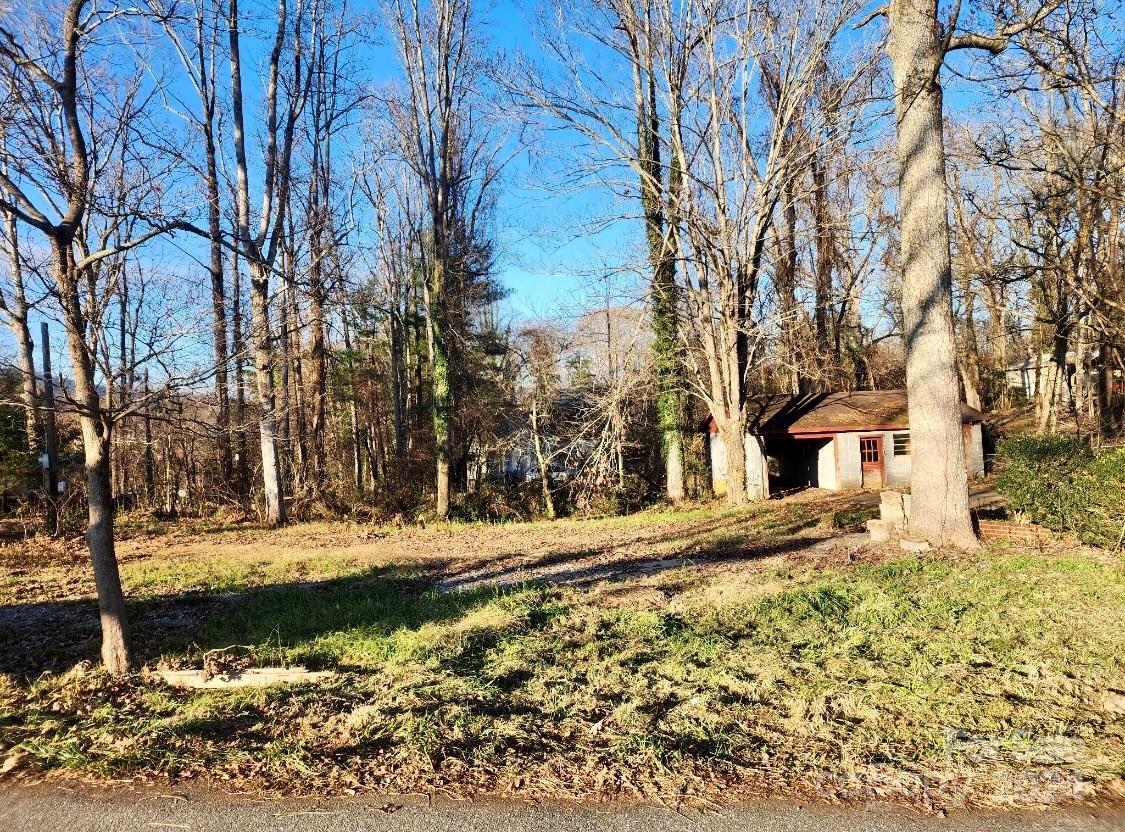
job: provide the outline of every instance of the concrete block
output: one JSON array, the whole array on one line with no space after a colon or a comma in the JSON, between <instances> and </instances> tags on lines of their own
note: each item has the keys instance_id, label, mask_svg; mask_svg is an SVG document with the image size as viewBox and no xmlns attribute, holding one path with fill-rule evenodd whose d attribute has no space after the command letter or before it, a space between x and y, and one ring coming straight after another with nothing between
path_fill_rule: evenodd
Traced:
<instances>
[{"instance_id":1,"label":"concrete block","mask_svg":"<svg viewBox=\"0 0 1125 832\"><path fill-rule=\"evenodd\" d=\"M880 518L884 520L900 526L905 524L906 520L902 499L903 495L897 492L891 491L883 491L880 495Z\"/></svg>"},{"instance_id":2,"label":"concrete block","mask_svg":"<svg viewBox=\"0 0 1125 832\"><path fill-rule=\"evenodd\" d=\"M279 684L303 684L324 682L334 677L335 673L329 671L315 672L302 667L291 668L253 668L207 677L203 670L159 671L155 673L170 686L193 689L214 689L261 688Z\"/></svg>"},{"instance_id":3,"label":"concrete block","mask_svg":"<svg viewBox=\"0 0 1125 832\"><path fill-rule=\"evenodd\" d=\"M927 541L918 541L903 539L900 542L900 546L904 551L919 554L929 551L931 547Z\"/></svg>"},{"instance_id":4,"label":"concrete block","mask_svg":"<svg viewBox=\"0 0 1125 832\"><path fill-rule=\"evenodd\" d=\"M872 543L884 543L890 541L891 532L895 528L894 524L886 520L881 520L872 519L867 521L866 526Z\"/></svg>"}]
</instances>

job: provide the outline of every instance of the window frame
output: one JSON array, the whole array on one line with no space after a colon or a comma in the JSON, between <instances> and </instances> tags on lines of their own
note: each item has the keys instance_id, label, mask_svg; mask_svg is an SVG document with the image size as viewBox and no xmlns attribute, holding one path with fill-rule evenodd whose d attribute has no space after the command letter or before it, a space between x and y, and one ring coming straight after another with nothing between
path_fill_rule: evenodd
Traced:
<instances>
[{"instance_id":1,"label":"window frame","mask_svg":"<svg viewBox=\"0 0 1125 832\"><path fill-rule=\"evenodd\" d=\"M900 457L911 457L911 436L909 431L892 432L892 456L897 458ZM900 450L900 440L904 444L905 450Z\"/></svg>"},{"instance_id":2,"label":"window frame","mask_svg":"<svg viewBox=\"0 0 1125 832\"><path fill-rule=\"evenodd\" d=\"M881 437L876 436L861 436L859 441L860 443L860 456L861 464L872 466L881 464L883 460L883 451L881 447ZM870 454L874 458L868 458Z\"/></svg>"}]
</instances>

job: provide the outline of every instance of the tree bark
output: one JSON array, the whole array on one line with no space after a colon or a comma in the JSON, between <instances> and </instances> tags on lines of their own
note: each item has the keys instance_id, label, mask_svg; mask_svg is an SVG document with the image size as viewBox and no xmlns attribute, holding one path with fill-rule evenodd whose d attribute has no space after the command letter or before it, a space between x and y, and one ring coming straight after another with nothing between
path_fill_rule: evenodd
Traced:
<instances>
[{"instance_id":1,"label":"tree bark","mask_svg":"<svg viewBox=\"0 0 1125 832\"><path fill-rule=\"evenodd\" d=\"M276 392L273 374L273 355L268 292L268 272L262 264L251 263L251 309L253 320L253 340L259 414L259 433L261 446L266 522L271 525L283 525L287 520L281 472L281 458L277 440L278 433Z\"/></svg>"},{"instance_id":2,"label":"tree bark","mask_svg":"<svg viewBox=\"0 0 1125 832\"><path fill-rule=\"evenodd\" d=\"M717 419L720 439L723 442L727 460L726 480L727 486L727 502L734 507L740 507L748 504L746 458L746 430L741 418Z\"/></svg>"},{"instance_id":3,"label":"tree bark","mask_svg":"<svg viewBox=\"0 0 1125 832\"><path fill-rule=\"evenodd\" d=\"M815 295L814 318L817 360L827 364L830 377L826 388L831 386L837 375L839 356L834 355L830 347L833 337L831 326L833 316L831 312L833 300L833 266L835 247L835 237L830 214L828 161L822 158L822 152L818 150L813 156L812 162L813 192L813 217L816 234L816 254L814 288Z\"/></svg>"},{"instance_id":4,"label":"tree bark","mask_svg":"<svg viewBox=\"0 0 1125 832\"><path fill-rule=\"evenodd\" d=\"M657 384L657 417L662 446L666 498L672 505L683 501L684 495L682 456L683 385L681 369L676 279L677 238L673 219L666 216L664 177L661 149L661 121L658 109L651 40L647 29L648 21L643 24L633 15L627 14L623 20L629 32L633 55L633 71L640 193L648 252L652 275L650 295L653 333L652 355ZM674 195L679 186L673 180L667 192ZM677 170L674 164L669 175L674 178Z\"/></svg>"},{"instance_id":5,"label":"tree bark","mask_svg":"<svg viewBox=\"0 0 1125 832\"><path fill-rule=\"evenodd\" d=\"M143 417L144 446L143 461L145 493L146 499L150 506L155 505L155 459L152 448L153 443L152 424L149 377L147 368L144 374L144 387L145 405Z\"/></svg>"},{"instance_id":6,"label":"tree bark","mask_svg":"<svg viewBox=\"0 0 1125 832\"><path fill-rule=\"evenodd\" d=\"M43 446L40 418L40 406L34 356L34 343L32 339L28 317L30 308L27 302L20 256L18 232L15 217L10 211L4 211L4 220L8 245L9 267L12 284L12 300L10 306L5 300L2 305L8 317L10 329L17 344L22 399L25 411L25 422L29 452L33 454Z\"/></svg>"},{"instance_id":7,"label":"tree bark","mask_svg":"<svg viewBox=\"0 0 1125 832\"><path fill-rule=\"evenodd\" d=\"M236 239L250 269L251 324L259 408L258 414L266 521L271 525L282 525L287 521L280 453L277 441L278 433L269 293L269 279L278 248L277 243L285 228L285 208L288 196L290 154L296 114L290 111L282 147L278 146L277 99L280 55L285 42L287 11L286 0L278 0L276 34L269 58L266 97L267 145L265 155L264 205L257 235L252 238L250 231L249 176L246 149L240 42L240 20L237 0L231 0L228 10L228 27L233 133L236 162ZM272 207L276 199L276 213Z\"/></svg>"},{"instance_id":8,"label":"tree bark","mask_svg":"<svg viewBox=\"0 0 1125 832\"><path fill-rule=\"evenodd\" d=\"M899 198L907 383L912 444L912 509L909 524L910 533L936 544L970 548L979 545L973 529L968 500L968 480L964 459L952 300L948 203L943 132L943 101L939 75L944 57L944 43L937 19L937 4L929 0L892 0L889 9L890 37L887 47L894 75L899 171Z\"/></svg>"},{"instance_id":9,"label":"tree bark","mask_svg":"<svg viewBox=\"0 0 1125 832\"><path fill-rule=\"evenodd\" d=\"M129 630L114 545L113 502L110 463L111 422L102 408L96 384L94 364L85 339L86 323L68 241L56 239L53 243L53 256L60 303L65 320L83 443L88 506L88 526L86 538L94 573L102 631L101 656L108 671L115 674L127 673L130 665Z\"/></svg>"},{"instance_id":10,"label":"tree bark","mask_svg":"<svg viewBox=\"0 0 1125 832\"><path fill-rule=\"evenodd\" d=\"M782 250L777 267L777 287L778 301L784 370L790 392L796 395L804 393L804 375L801 371L799 349L799 321L796 288L798 266L797 233L797 209L794 191L794 180L791 176L784 185L782 213L784 221L782 232ZM817 362L824 361L826 354L818 350ZM820 315L819 305L815 314Z\"/></svg>"},{"instance_id":11,"label":"tree bark","mask_svg":"<svg viewBox=\"0 0 1125 832\"><path fill-rule=\"evenodd\" d=\"M234 471L235 491L239 497L244 499L248 496L250 478L247 454L246 424L245 338L243 334L242 285L239 261L236 253L232 258L231 281L231 302L232 336L235 401L233 407L235 429L233 438L235 459Z\"/></svg>"},{"instance_id":12,"label":"tree bark","mask_svg":"<svg viewBox=\"0 0 1125 832\"><path fill-rule=\"evenodd\" d=\"M324 490L327 485L326 468L326 445L328 389L327 385L328 373L327 350L325 335L326 324L324 279L320 269L315 269L311 277L309 319L310 335L309 357L310 361L310 374L309 385L311 397L310 452L310 475L318 490Z\"/></svg>"},{"instance_id":13,"label":"tree bark","mask_svg":"<svg viewBox=\"0 0 1125 832\"><path fill-rule=\"evenodd\" d=\"M436 497L435 510L438 517L444 519L448 517L450 504L450 432L451 398L449 357L441 301L444 288L444 268L440 257L436 257L434 263L429 295L428 317L432 353L431 412L435 438Z\"/></svg>"},{"instance_id":14,"label":"tree bark","mask_svg":"<svg viewBox=\"0 0 1125 832\"><path fill-rule=\"evenodd\" d=\"M962 344L958 357L958 367L965 395L965 402L972 408L979 410L983 407L980 393L981 383L980 355L975 326L975 295L970 274L966 268L960 280L963 299L964 313L962 320L963 333Z\"/></svg>"},{"instance_id":15,"label":"tree bark","mask_svg":"<svg viewBox=\"0 0 1125 832\"><path fill-rule=\"evenodd\" d=\"M230 356L227 337L226 294L224 274L218 170L213 120L214 100L204 102L205 116L203 126L206 154L206 183L208 207L208 233L210 244L210 276L212 312L212 342L215 367L215 386L217 401L216 425L219 438L221 484L225 488L232 482L233 460L230 430L230 405L228 363Z\"/></svg>"}]
</instances>

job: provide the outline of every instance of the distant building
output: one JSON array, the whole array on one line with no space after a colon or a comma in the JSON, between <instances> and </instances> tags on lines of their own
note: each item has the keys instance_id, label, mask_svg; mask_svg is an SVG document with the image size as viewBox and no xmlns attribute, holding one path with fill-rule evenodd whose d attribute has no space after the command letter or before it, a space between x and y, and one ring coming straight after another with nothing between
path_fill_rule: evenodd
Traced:
<instances>
[{"instance_id":1,"label":"distant building","mask_svg":"<svg viewBox=\"0 0 1125 832\"><path fill-rule=\"evenodd\" d=\"M829 490L872 489L909 484L911 473L911 445L906 390L846 392L800 396L776 395L757 397L750 404L751 411L746 446L747 491L751 499L767 499L772 490L817 487ZM984 475L982 413L962 404L962 417L966 468L971 480ZM726 492L726 452L713 419L709 415L701 427L710 434L708 445L713 490L720 495Z\"/></svg>"},{"instance_id":2,"label":"distant building","mask_svg":"<svg viewBox=\"0 0 1125 832\"><path fill-rule=\"evenodd\" d=\"M1011 365L1005 368L1005 377L1007 387L1012 390L1022 390L1026 401L1030 401L1035 397L1042 370L1047 367L1051 359L1050 354L1044 354L1038 358L1032 356L1020 363Z\"/></svg>"},{"instance_id":3,"label":"distant building","mask_svg":"<svg viewBox=\"0 0 1125 832\"><path fill-rule=\"evenodd\" d=\"M1006 386L1012 390L1022 390L1027 401L1031 401L1037 397L1054 372L1056 365L1055 356L1048 351L1037 355L1032 354L1025 361L1005 367ZM1078 353L1069 350L1066 354L1061 388L1058 393L1060 406L1070 406L1071 388L1078 384L1097 384L1099 375L1103 372L1102 352L1098 347L1081 356L1082 362L1080 367ZM1122 390L1120 370L1114 369L1106 379L1107 392L1118 396Z\"/></svg>"}]
</instances>

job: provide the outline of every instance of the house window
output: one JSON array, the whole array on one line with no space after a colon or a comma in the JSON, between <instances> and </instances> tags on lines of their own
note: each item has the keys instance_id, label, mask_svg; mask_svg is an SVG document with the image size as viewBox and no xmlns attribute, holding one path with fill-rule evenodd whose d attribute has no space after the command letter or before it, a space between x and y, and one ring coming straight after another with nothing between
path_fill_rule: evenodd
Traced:
<instances>
[{"instance_id":1,"label":"house window","mask_svg":"<svg viewBox=\"0 0 1125 832\"><path fill-rule=\"evenodd\" d=\"M878 437L865 437L860 439L861 460L865 463L880 463L880 445Z\"/></svg>"},{"instance_id":2,"label":"house window","mask_svg":"<svg viewBox=\"0 0 1125 832\"><path fill-rule=\"evenodd\" d=\"M910 456L910 433L903 432L893 434L893 452L894 456Z\"/></svg>"}]
</instances>

